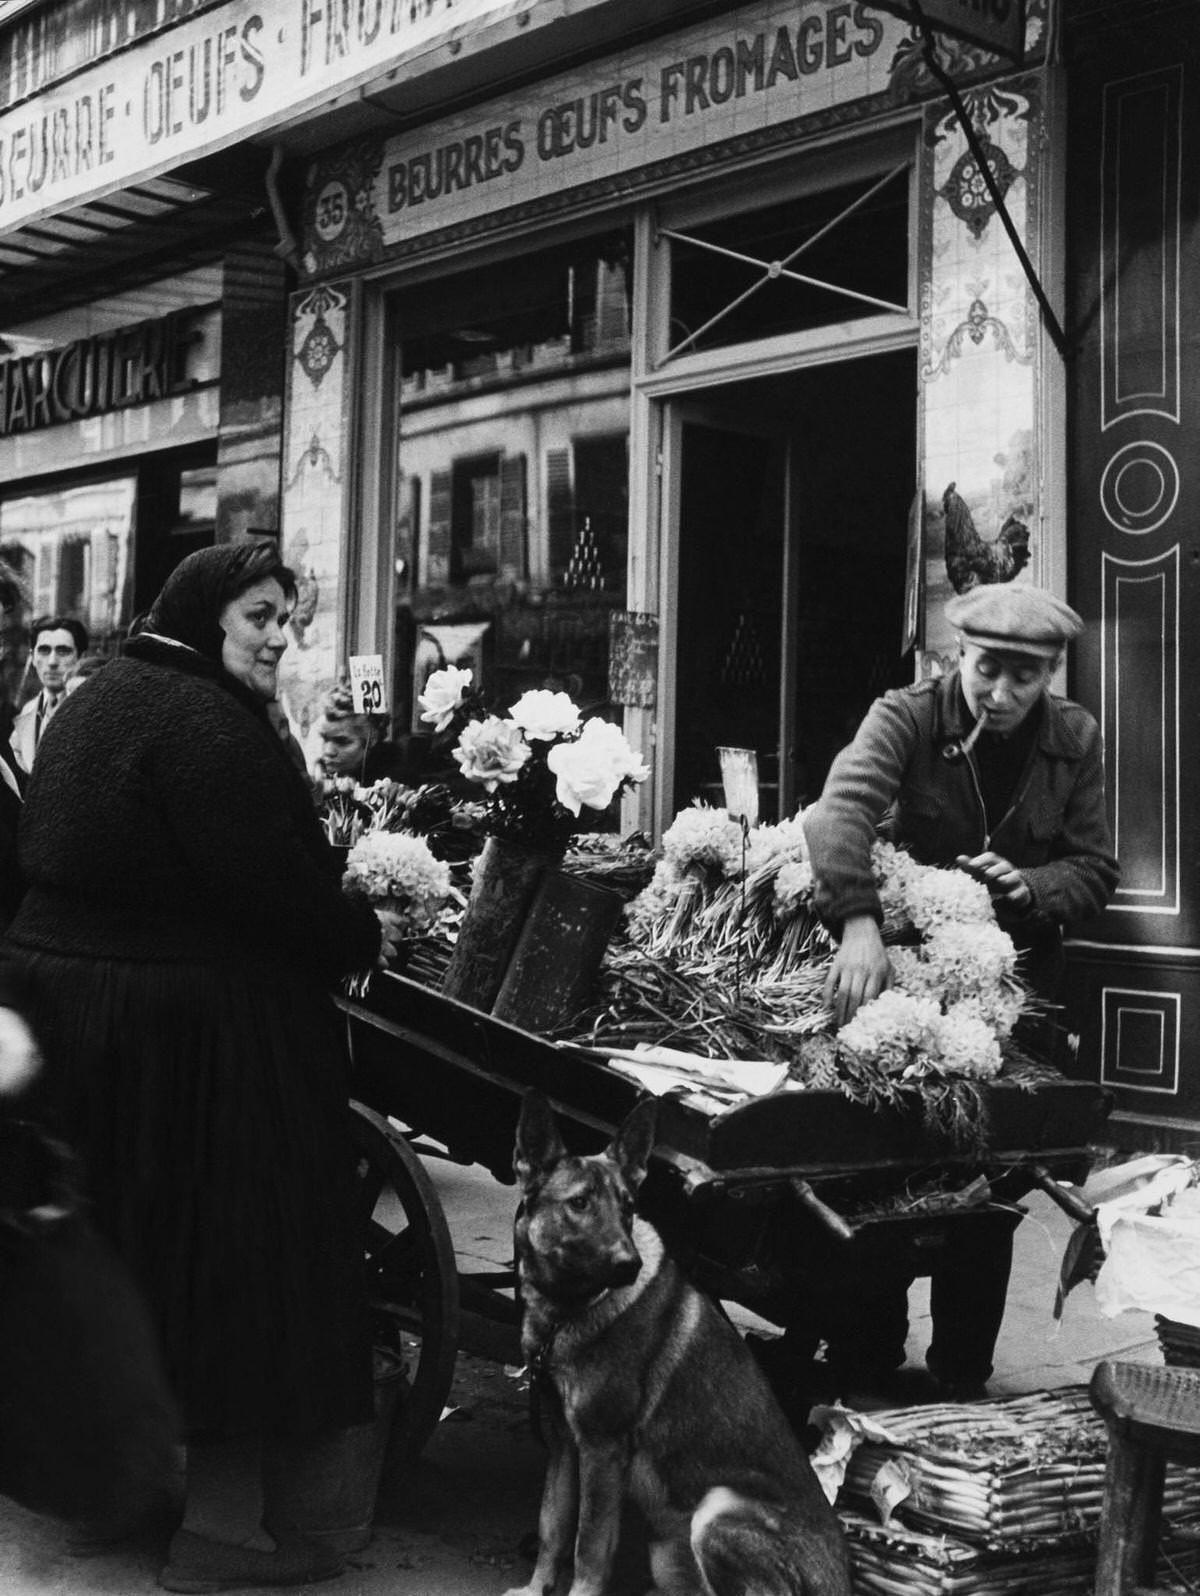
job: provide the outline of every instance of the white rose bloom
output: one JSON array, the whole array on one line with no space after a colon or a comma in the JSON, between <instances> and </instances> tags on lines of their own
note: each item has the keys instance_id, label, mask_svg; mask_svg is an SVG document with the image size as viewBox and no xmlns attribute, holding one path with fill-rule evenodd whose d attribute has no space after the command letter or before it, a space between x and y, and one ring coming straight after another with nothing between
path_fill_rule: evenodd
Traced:
<instances>
[{"instance_id":1,"label":"white rose bloom","mask_svg":"<svg viewBox=\"0 0 1200 1596\"><path fill-rule=\"evenodd\" d=\"M417 698L422 710L420 721L431 723L437 733L443 731L453 718L454 714L460 706L465 692L473 680L473 670L449 666L432 673L426 682L424 692Z\"/></svg>"},{"instance_id":2,"label":"white rose bloom","mask_svg":"<svg viewBox=\"0 0 1200 1596\"><path fill-rule=\"evenodd\" d=\"M579 710L567 693L539 689L527 691L509 711L511 717L530 739L549 741L574 735L580 724Z\"/></svg>"},{"instance_id":3,"label":"white rose bloom","mask_svg":"<svg viewBox=\"0 0 1200 1596\"><path fill-rule=\"evenodd\" d=\"M585 721L579 742L594 751L595 757L609 760L619 780L628 779L634 782L641 782L649 776L649 767L631 747L620 727L599 717Z\"/></svg>"},{"instance_id":4,"label":"white rose bloom","mask_svg":"<svg viewBox=\"0 0 1200 1596\"><path fill-rule=\"evenodd\" d=\"M499 785L513 783L532 754L519 729L513 722L490 715L485 721L472 723L465 727L452 754L465 777L482 784L489 793L495 792Z\"/></svg>"},{"instance_id":5,"label":"white rose bloom","mask_svg":"<svg viewBox=\"0 0 1200 1596\"><path fill-rule=\"evenodd\" d=\"M586 721L577 740L552 747L547 756L547 766L557 778L556 797L563 806L578 815L582 804L597 810L605 809L624 780L642 781L650 772L630 747L620 728L598 717Z\"/></svg>"},{"instance_id":6,"label":"white rose bloom","mask_svg":"<svg viewBox=\"0 0 1200 1596\"><path fill-rule=\"evenodd\" d=\"M551 749L547 757L547 766L557 778L556 799L576 816L585 802L591 808L602 811L612 799L621 779L608 761L596 757L595 751L588 748L581 741L559 744Z\"/></svg>"}]
</instances>

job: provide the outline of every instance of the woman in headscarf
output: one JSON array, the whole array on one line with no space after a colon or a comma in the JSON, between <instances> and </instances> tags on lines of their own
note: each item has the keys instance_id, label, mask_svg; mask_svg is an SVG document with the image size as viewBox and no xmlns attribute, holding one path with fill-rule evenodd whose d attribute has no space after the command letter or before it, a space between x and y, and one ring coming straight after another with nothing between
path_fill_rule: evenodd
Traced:
<instances>
[{"instance_id":1,"label":"woman in headscarf","mask_svg":"<svg viewBox=\"0 0 1200 1596\"><path fill-rule=\"evenodd\" d=\"M186 1511L160 1580L170 1590L301 1582L337 1571L328 1552L273 1519L260 1491L265 1447L328 1434L372 1417L371 1349L359 1245L352 1222L347 1063L329 991L343 974L369 968L394 948L395 920L341 891L338 865L318 826L309 794L267 718L296 588L271 542L199 550L175 569L126 652L60 709L42 742L21 828L21 861L28 888L8 939L26 971L46 1063L41 1089L46 1109L84 1158L96 1218L134 1270L152 1304L189 1435Z\"/></svg>"}]
</instances>

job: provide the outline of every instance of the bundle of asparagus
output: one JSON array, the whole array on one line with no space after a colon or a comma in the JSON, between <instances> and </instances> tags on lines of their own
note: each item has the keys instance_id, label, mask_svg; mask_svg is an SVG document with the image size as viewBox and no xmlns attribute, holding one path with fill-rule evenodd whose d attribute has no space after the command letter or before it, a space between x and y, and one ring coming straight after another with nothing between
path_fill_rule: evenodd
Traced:
<instances>
[{"instance_id":1,"label":"bundle of asparagus","mask_svg":"<svg viewBox=\"0 0 1200 1596\"><path fill-rule=\"evenodd\" d=\"M842 1510L839 1515L848 1540L854 1596L1091 1596L1095 1579L1095 1533L1077 1533L985 1546L947 1535L926 1533L894 1521L886 1525L851 1510ZM1189 1538L1175 1537L1170 1522L1160 1545L1155 1589L1195 1591L1200 1570L1200 1552L1194 1531Z\"/></svg>"},{"instance_id":2,"label":"bundle of asparagus","mask_svg":"<svg viewBox=\"0 0 1200 1596\"><path fill-rule=\"evenodd\" d=\"M883 1525L858 1513L844 1511L840 1516L849 1544L854 1596L1082 1596L1091 1591L1094 1578L1094 1548L1087 1536L1069 1535L1050 1540L1008 1545L1002 1550L987 1549L947 1535L924 1533L895 1522Z\"/></svg>"},{"instance_id":3,"label":"bundle of asparagus","mask_svg":"<svg viewBox=\"0 0 1200 1596\"><path fill-rule=\"evenodd\" d=\"M875 1416L895 1441L893 1445L867 1441L854 1455L845 1483L850 1495L865 1505L886 1491L907 1525L950 1533L974 1542L996 1544L1075 1531L1095 1525L1102 1501L1106 1450L1105 1427L1091 1407L1085 1386L1000 1401L906 1409Z\"/></svg>"},{"instance_id":4,"label":"bundle of asparagus","mask_svg":"<svg viewBox=\"0 0 1200 1596\"><path fill-rule=\"evenodd\" d=\"M893 1441L864 1441L850 1461L844 1487L853 1506L868 1509L888 1502L906 1527L954 1536L975 1546L997 1550L1096 1530L1103 1501L1107 1440L1104 1423L1091 1406L1086 1385L989 1402L916 1407L872 1415ZM1164 1516L1171 1521L1197 1496L1198 1475L1196 1470L1171 1469L1164 1498Z\"/></svg>"}]
</instances>

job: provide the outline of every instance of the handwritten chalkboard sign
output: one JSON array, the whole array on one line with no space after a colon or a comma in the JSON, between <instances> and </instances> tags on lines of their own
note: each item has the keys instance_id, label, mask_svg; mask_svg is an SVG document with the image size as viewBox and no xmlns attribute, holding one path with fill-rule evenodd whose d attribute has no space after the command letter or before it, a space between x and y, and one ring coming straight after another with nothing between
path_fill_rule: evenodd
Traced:
<instances>
[{"instance_id":1,"label":"handwritten chalkboard sign","mask_svg":"<svg viewBox=\"0 0 1200 1596\"><path fill-rule=\"evenodd\" d=\"M636 708L652 708L657 702L659 618L656 614L626 611L613 611L609 618L609 700L615 704Z\"/></svg>"}]
</instances>

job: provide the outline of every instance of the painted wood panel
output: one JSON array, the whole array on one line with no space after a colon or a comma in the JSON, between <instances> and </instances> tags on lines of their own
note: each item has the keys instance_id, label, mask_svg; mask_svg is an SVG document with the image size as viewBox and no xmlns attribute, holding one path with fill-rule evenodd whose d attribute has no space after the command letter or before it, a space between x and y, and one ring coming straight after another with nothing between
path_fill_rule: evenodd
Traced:
<instances>
[{"instance_id":1,"label":"painted wood panel","mask_svg":"<svg viewBox=\"0 0 1200 1596\"><path fill-rule=\"evenodd\" d=\"M1180 914L1179 749L1179 554L1175 547L1158 558L1139 562L1102 554L1103 729L1110 769L1112 821L1122 876L1110 913L1135 912L1157 915Z\"/></svg>"},{"instance_id":2,"label":"painted wood panel","mask_svg":"<svg viewBox=\"0 0 1200 1596\"><path fill-rule=\"evenodd\" d=\"M1179 347L1180 121L1182 109L1183 67L1177 63L1105 85L1103 101L1102 173L1103 335L1103 426L1107 427L1123 417L1153 413L1179 421Z\"/></svg>"},{"instance_id":3,"label":"painted wood panel","mask_svg":"<svg viewBox=\"0 0 1200 1596\"><path fill-rule=\"evenodd\" d=\"M1080 1021L1078 1067L1114 1088L1124 1145L1168 1145L1200 1134L1200 874L1200 837L1193 821L1200 798L1200 629L1193 623L1200 601L1200 484L1188 465L1200 455L1200 274L1188 267L1200 242L1200 190L1182 178L1200 158L1200 57L1194 9L1166 4L1152 9L1104 3L1067 8L1072 63L1068 155L1069 412L1068 555L1073 599L1090 624L1076 651L1073 695L1102 705L1110 802L1123 878L1112 906L1071 951L1070 990Z\"/></svg>"}]
</instances>

